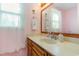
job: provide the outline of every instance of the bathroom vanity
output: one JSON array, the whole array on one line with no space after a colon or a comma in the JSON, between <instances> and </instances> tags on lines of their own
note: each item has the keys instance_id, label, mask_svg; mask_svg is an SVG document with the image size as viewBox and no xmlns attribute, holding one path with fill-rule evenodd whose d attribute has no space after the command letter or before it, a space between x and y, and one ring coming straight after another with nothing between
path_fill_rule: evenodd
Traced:
<instances>
[{"instance_id":1,"label":"bathroom vanity","mask_svg":"<svg viewBox=\"0 0 79 59\"><path fill-rule=\"evenodd\" d=\"M33 41L29 38L27 38L27 49L28 47L27 51L27 55L30 56L52 56L52 54L51 54L39 45Z\"/></svg>"},{"instance_id":2,"label":"bathroom vanity","mask_svg":"<svg viewBox=\"0 0 79 59\"><path fill-rule=\"evenodd\" d=\"M44 39L45 40L44 37L45 36L39 35L30 35L29 37L28 35L27 42L27 49L28 47L27 54L30 56L79 56L79 42L77 39L77 44L72 38L69 42L69 39L64 41L65 42L59 42L59 41L56 43L47 43L46 41L42 41ZM72 41L71 42L71 40L72 40Z\"/></svg>"},{"instance_id":3,"label":"bathroom vanity","mask_svg":"<svg viewBox=\"0 0 79 59\"><path fill-rule=\"evenodd\" d=\"M28 35L26 43L27 43L26 47L28 48L27 51L28 56L79 56L79 29L78 31L79 27L79 22L78 24L79 19L74 19L78 17L77 13L78 11L77 12L77 7L79 7L78 5L74 3L74 4L67 3L69 4L64 3L64 8L62 3L59 4L56 3L52 4L44 4L46 5L47 5L47 6L43 8L42 6L41 13L41 33L46 34L50 32L51 32L52 35L59 35L60 33L64 35L64 41L62 41L62 42L57 39L56 41L53 37L51 40L45 35L40 34L36 35L38 34L33 35L35 34L31 35ZM67 12L66 14L64 13ZM72 13L71 11L72 9ZM76 38L73 38L74 37Z\"/></svg>"}]
</instances>

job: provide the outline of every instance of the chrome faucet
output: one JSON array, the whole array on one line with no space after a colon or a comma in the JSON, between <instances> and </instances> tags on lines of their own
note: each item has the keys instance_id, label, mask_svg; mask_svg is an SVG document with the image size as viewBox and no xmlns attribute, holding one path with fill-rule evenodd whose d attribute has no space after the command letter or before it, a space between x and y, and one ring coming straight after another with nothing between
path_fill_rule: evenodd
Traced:
<instances>
[{"instance_id":1,"label":"chrome faucet","mask_svg":"<svg viewBox=\"0 0 79 59\"><path fill-rule=\"evenodd\" d=\"M49 32L47 37L51 38L49 39L53 39L57 40L57 35L53 34L55 33L51 34L51 32Z\"/></svg>"}]
</instances>

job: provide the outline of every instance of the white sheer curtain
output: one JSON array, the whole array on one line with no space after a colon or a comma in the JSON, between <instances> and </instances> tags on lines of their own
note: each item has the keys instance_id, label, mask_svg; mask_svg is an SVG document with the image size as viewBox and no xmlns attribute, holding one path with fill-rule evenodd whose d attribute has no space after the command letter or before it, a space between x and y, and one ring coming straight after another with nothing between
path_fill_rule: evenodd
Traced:
<instances>
[{"instance_id":1,"label":"white sheer curtain","mask_svg":"<svg viewBox=\"0 0 79 59\"><path fill-rule=\"evenodd\" d=\"M11 3L13 4L9 3L10 4L6 3L4 4L0 4L0 53L11 52L18 50L19 50L19 49L24 47L24 46L23 42L24 44L23 38L24 40L23 27L23 19L24 21L23 17L23 13L22 8L23 10L22 5L24 4Z\"/></svg>"}]
</instances>

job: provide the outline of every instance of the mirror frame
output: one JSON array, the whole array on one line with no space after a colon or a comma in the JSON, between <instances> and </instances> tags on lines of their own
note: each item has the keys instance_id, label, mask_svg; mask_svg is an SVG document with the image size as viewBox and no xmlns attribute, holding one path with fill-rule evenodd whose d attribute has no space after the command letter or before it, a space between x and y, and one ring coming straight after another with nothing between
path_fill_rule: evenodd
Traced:
<instances>
[{"instance_id":1,"label":"mirror frame","mask_svg":"<svg viewBox=\"0 0 79 59\"><path fill-rule=\"evenodd\" d=\"M49 32L42 31L42 19L43 21L42 16L42 12L50 6L54 4L53 3L49 3L48 5L47 2L45 6L43 6L43 9L41 6L41 12L40 16L41 22L40 20L41 29L40 27L41 33L47 34ZM75 34L67 33L61 33L65 36L72 37L79 38L79 34ZM52 35L53 33L57 35L61 32L51 32Z\"/></svg>"}]
</instances>

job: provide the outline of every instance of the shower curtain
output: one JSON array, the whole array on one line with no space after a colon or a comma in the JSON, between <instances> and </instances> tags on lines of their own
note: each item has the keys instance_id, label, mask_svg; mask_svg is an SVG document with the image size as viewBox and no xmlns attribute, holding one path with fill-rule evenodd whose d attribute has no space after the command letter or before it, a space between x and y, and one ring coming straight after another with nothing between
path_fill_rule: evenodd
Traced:
<instances>
[{"instance_id":1,"label":"shower curtain","mask_svg":"<svg viewBox=\"0 0 79 59\"><path fill-rule=\"evenodd\" d=\"M14 4L10 3L12 4L6 3L1 3L0 6L1 6L0 9L0 54L3 53L8 53L6 52L10 53L8 52L13 52L17 51L22 48L24 48L25 45L23 44L25 43L24 38L24 27L23 26L24 22L23 24L24 20L24 6L23 8L24 4L22 4L12 3Z\"/></svg>"},{"instance_id":2,"label":"shower curtain","mask_svg":"<svg viewBox=\"0 0 79 59\"><path fill-rule=\"evenodd\" d=\"M24 39L23 29L17 28L0 28L0 53L12 52L17 51L25 46L24 45L23 43L24 43L23 39Z\"/></svg>"}]
</instances>

